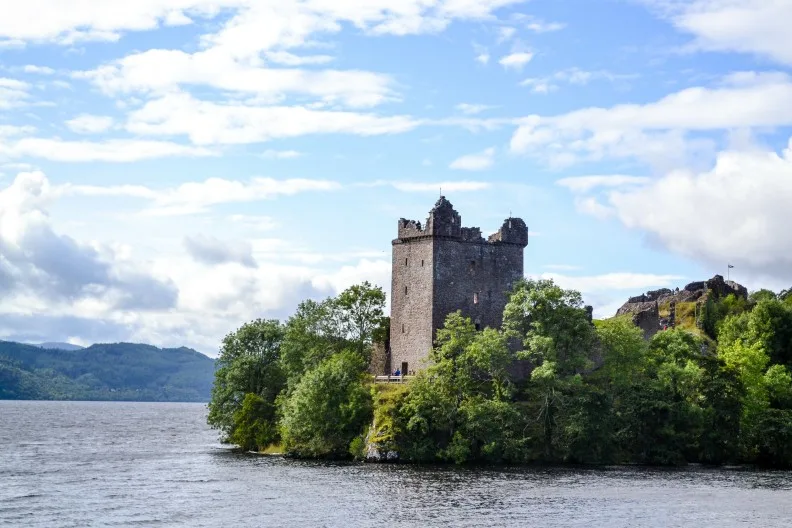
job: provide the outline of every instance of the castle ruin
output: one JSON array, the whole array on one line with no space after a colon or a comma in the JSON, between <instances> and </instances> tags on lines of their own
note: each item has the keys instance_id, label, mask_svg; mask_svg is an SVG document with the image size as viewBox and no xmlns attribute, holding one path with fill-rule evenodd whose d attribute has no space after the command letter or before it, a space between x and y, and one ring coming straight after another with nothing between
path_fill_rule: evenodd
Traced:
<instances>
[{"instance_id":1,"label":"castle ruin","mask_svg":"<svg viewBox=\"0 0 792 528\"><path fill-rule=\"evenodd\" d=\"M436 337L437 330L442 327L448 314L460 310L464 316L471 318L478 329L500 327L508 295L516 281L523 277L523 252L528 243L528 228L521 218L507 218L499 230L485 239L478 227L462 227L461 218L447 199L442 195L428 215L425 225L412 220L400 219L398 223L398 237L392 243L392 278L391 301L390 358L385 367L390 371L398 369L405 374L423 368Z\"/></svg>"}]
</instances>

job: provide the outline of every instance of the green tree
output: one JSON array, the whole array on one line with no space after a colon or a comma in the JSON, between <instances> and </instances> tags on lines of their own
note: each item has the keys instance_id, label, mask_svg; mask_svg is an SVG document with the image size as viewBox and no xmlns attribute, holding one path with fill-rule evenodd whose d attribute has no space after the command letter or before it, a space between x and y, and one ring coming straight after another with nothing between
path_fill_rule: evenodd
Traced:
<instances>
[{"instance_id":1,"label":"green tree","mask_svg":"<svg viewBox=\"0 0 792 528\"><path fill-rule=\"evenodd\" d=\"M270 426L276 422L276 410L275 399L284 387L284 379L280 364L280 347L283 336L283 328L278 321L257 319L244 325L224 338L217 365L209 408L208 423L222 432L226 440L232 441L244 439L242 447L251 448L262 446L277 441L276 429ZM235 434L239 427L257 430L255 434ZM247 441L255 437L255 442ZM267 435L263 431L272 432Z\"/></svg>"},{"instance_id":2,"label":"green tree","mask_svg":"<svg viewBox=\"0 0 792 528\"><path fill-rule=\"evenodd\" d=\"M438 331L436 345L431 354L432 364L414 380L400 410L400 418L403 424L402 452L406 458L419 461L450 460L459 463L476 460L498 461L517 460L523 427L517 425L519 415L509 401L513 393L513 385L509 372L515 356L508 347L506 336L498 330L489 328L477 332L471 320L456 312L448 315L443 328Z\"/></svg>"},{"instance_id":3,"label":"green tree","mask_svg":"<svg viewBox=\"0 0 792 528\"><path fill-rule=\"evenodd\" d=\"M384 316L384 309L386 301L386 296L382 288L373 286L367 281L361 284L351 286L339 294L333 301L333 306L337 310L343 334L351 343L356 351L368 360L370 356L370 352L373 339L379 328L387 323Z\"/></svg>"},{"instance_id":4,"label":"green tree","mask_svg":"<svg viewBox=\"0 0 792 528\"><path fill-rule=\"evenodd\" d=\"M527 280L517 284L504 311L504 330L508 336L520 340L524 349L516 355L522 359L528 360L536 366L531 374L527 391L531 398L538 406L538 421L541 425L542 433L543 456L547 460L557 459L555 450L559 426L558 419L567 394L582 382L580 374L591 368L596 336L594 327L589 321L580 293L572 290L565 290L554 284L552 280Z\"/></svg>"},{"instance_id":5,"label":"green tree","mask_svg":"<svg viewBox=\"0 0 792 528\"><path fill-rule=\"evenodd\" d=\"M778 296L773 291L766 289L761 289L751 293L748 299L750 304L756 304L761 301L777 300Z\"/></svg>"},{"instance_id":6,"label":"green tree","mask_svg":"<svg viewBox=\"0 0 792 528\"><path fill-rule=\"evenodd\" d=\"M365 363L357 351L344 351L330 357L306 373L297 384L293 392L282 400L282 411L281 430L285 449L293 455L300 457L326 457L335 458L348 456L352 440L361 435L365 427L371 422L372 410L371 394L365 385Z\"/></svg>"}]
</instances>

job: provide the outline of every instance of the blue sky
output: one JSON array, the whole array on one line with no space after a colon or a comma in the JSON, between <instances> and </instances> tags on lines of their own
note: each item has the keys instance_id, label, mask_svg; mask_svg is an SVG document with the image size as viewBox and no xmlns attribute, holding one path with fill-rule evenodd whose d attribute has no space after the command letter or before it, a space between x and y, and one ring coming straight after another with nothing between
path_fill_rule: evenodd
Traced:
<instances>
[{"instance_id":1,"label":"blue sky","mask_svg":"<svg viewBox=\"0 0 792 528\"><path fill-rule=\"evenodd\" d=\"M784 22L792 19L792 0L149 0L129 3L88 0L72 7L53 0L19 3L0 1L0 256L0 338L28 341L141 341L164 346L188 345L212 354L223 335L251 317L287 317L300 299L324 297L365 279L390 288L390 246L399 217L423 220L442 189L468 224L492 233L510 213L525 219L531 230L525 273L581 290L599 317L609 316L631 294L708 278L734 264L733 276L751 289L792 285L791 218L792 37Z\"/></svg>"}]
</instances>

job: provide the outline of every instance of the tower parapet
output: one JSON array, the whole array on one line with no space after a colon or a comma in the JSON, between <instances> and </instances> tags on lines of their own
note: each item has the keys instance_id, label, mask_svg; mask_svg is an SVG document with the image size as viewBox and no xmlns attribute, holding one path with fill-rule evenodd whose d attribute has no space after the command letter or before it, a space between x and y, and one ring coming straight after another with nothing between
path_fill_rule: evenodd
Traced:
<instances>
[{"instance_id":1,"label":"tower parapet","mask_svg":"<svg viewBox=\"0 0 792 528\"><path fill-rule=\"evenodd\" d=\"M509 217L505 219L500 229L485 239L479 227L463 227L459 213L454 209L452 204L442 195L430 212L424 226L418 221L401 218L398 223L398 238L392 242L396 244L401 243L407 239L422 237L438 237L449 238L471 243L484 244L511 244L525 247L528 243L528 229L526 223L520 218Z\"/></svg>"},{"instance_id":2,"label":"tower parapet","mask_svg":"<svg viewBox=\"0 0 792 528\"><path fill-rule=\"evenodd\" d=\"M528 229L524 221L520 218L513 218L511 217L506 219L500 229L489 237L488 240L491 243L515 244L525 248L528 244Z\"/></svg>"}]
</instances>

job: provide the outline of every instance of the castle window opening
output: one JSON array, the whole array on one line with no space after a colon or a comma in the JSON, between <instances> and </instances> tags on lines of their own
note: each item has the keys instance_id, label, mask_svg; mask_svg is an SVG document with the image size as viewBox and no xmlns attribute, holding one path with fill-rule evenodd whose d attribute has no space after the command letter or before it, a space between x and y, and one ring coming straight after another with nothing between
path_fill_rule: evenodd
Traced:
<instances>
[{"instance_id":1,"label":"castle window opening","mask_svg":"<svg viewBox=\"0 0 792 528\"><path fill-rule=\"evenodd\" d=\"M476 264L475 260L471 260L470 263L470 265L471 269L475 269Z\"/></svg>"},{"instance_id":2,"label":"castle window opening","mask_svg":"<svg viewBox=\"0 0 792 528\"><path fill-rule=\"evenodd\" d=\"M405 260L404 265L407 266L408 266L408 260L406 257Z\"/></svg>"},{"instance_id":3,"label":"castle window opening","mask_svg":"<svg viewBox=\"0 0 792 528\"><path fill-rule=\"evenodd\" d=\"M421 267L424 267L424 261L422 258L421 263Z\"/></svg>"},{"instance_id":4,"label":"castle window opening","mask_svg":"<svg viewBox=\"0 0 792 528\"><path fill-rule=\"evenodd\" d=\"M403 323L401 328L401 332L404 333L405 333L405 324Z\"/></svg>"},{"instance_id":5,"label":"castle window opening","mask_svg":"<svg viewBox=\"0 0 792 528\"><path fill-rule=\"evenodd\" d=\"M480 331L481 330L481 326L479 322L475 323L475 329L476 331Z\"/></svg>"},{"instance_id":6,"label":"castle window opening","mask_svg":"<svg viewBox=\"0 0 792 528\"><path fill-rule=\"evenodd\" d=\"M404 288L404 293L406 296L408 292L408 288L406 285Z\"/></svg>"}]
</instances>

